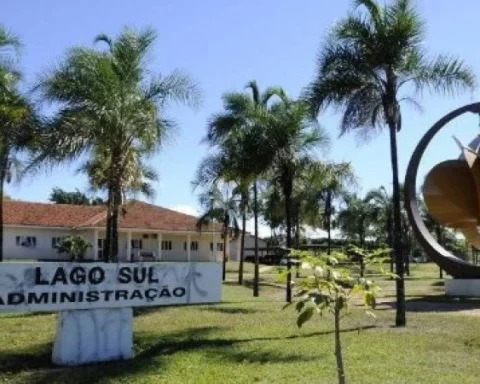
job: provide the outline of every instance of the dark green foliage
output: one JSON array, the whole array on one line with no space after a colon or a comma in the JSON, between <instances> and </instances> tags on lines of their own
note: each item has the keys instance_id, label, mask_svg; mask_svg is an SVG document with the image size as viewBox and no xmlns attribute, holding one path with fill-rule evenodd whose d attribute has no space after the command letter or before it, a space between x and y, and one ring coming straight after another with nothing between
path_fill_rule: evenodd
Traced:
<instances>
[{"instance_id":1,"label":"dark green foliage","mask_svg":"<svg viewBox=\"0 0 480 384\"><path fill-rule=\"evenodd\" d=\"M84 260L85 255L88 249L93 246L81 236L77 235L69 235L61 238L57 247L57 252L60 254L65 254L70 257L71 261L79 262Z\"/></svg>"},{"instance_id":2,"label":"dark green foliage","mask_svg":"<svg viewBox=\"0 0 480 384\"><path fill-rule=\"evenodd\" d=\"M62 204L85 205L103 205L107 203L97 196L91 199L86 195L77 189L73 192L69 192L57 187L52 190L50 195L49 200L57 204Z\"/></svg>"}]
</instances>

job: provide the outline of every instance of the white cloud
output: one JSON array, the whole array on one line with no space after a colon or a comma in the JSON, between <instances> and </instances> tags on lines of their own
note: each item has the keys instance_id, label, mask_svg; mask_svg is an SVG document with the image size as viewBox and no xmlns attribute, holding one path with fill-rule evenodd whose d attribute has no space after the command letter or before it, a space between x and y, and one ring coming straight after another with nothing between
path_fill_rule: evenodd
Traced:
<instances>
[{"instance_id":1,"label":"white cloud","mask_svg":"<svg viewBox=\"0 0 480 384\"><path fill-rule=\"evenodd\" d=\"M199 210L195 207L194 206L178 204L169 208L170 209L186 214L194 216L200 216L200 214Z\"/></svg>"},{"instance_id":2,"label":"white cloud","mask_svg":"<svg viewBox=\"0 0 480 384\"><path fill-rule=\"evenodd\" d=\"M270 228L266 225L261 223L261 221L259 221L258 229L259 231L259 237L262 238L267 238L271 236L271 232ZM252 234L254 234L254 220L253 218L249 220L247 220L246 230Z\"/></svg>"}]
</instances>

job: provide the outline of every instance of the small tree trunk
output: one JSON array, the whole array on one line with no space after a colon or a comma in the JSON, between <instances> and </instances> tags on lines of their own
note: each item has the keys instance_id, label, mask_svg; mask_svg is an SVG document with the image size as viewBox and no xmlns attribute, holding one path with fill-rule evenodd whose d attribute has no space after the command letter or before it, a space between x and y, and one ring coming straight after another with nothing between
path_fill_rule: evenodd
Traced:
<instances>
[{"instance_id":1,"label":"small tree trunk","mask_svg":"<svg viewBox=\"0 0 480 384\"><path fill-rule=\"evenodd\" d=\"M246 223L246 208L247 207L243 206L242 219L242 227L241 242L240 257L239 272L238 281L239 285L243 285L243 280L244 260L244 249L245 243Z\"/></svg>"},{"instance_id":2,"label":"small tree trunk","mask_svg":"<svg viewBox=\"0 0 480 384\"><path fill-rule=\"evenodd\" d=\"M442 268L439 268L439 278L442 279L443 279L443 272Z\"/></svg>"},{"instance_id":3,"label":"small tree trunk","mask_svg":"<svg viewBox=\"0 0 480 384\"><path fill-rule=\"evenodd\" d=\"M254 255L255 262L254 273L253 294L254 298L259 296L259 265L258 242L258 190L257 181L255 179L253 188L254 190L254 236L255 234L254 245L255 248Z\"/></svg>"},{"instance_id":4,"label":"small tree trunk","mask_svg":"<svg viewBox=\"0 0 480 384\"><path fill-rule=\"evenodd\" d=\"M341 340L340 335L341 337L340 331L341 333L340 324L340 305L338 302L338 296L336 302L334 311L335 331L335 353L337 369L338 379L338 384L345 384L346 382L343 360Z\"/></svg>"},{"instance_id":5,"label":"small tree trunk","mask_svg":"<svg viewBox=\"0 0 480 384\"><path fill-rule=\"evenodd\" d=\"M360 260L360 277L363 278L365 273L365 264L363 258L363 256Z\"/></svg>"},{"instance_id":6,"label":"small tree trunk","mask_svg":"<svg viewBox=\"0 0 480 384\"><path fill-rule=\"evenodd\" d=\"M396 134L396 123L391 121L389 124L390 144L391 154L392 176L393 186L393 221L394 249L397 279L396 280L396 326L406 326L405 284L404 283L404 264L402 246L401 232L402 228L401 224L400 191L398 173L398 160Z\"/></svg>"}]
</instances>

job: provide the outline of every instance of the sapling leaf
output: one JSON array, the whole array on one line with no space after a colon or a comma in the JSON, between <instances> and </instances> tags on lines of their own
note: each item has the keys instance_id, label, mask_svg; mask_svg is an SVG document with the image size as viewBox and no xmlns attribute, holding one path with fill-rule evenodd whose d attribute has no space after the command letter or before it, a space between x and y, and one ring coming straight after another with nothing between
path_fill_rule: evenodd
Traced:
<instances>
[{"instance_id":1,"label":"sapling leaf","mask_svg":"<svg viewBox=\"0 0 480 384\"><path fill-rule=\"evenodd\" d=\"M315 312L314 313L315 308L313 307L308 307L298 316L297 321L297 325L300 329L302 327L304 323L311 319Z\"/></svg>"},{"instance_id":2,"label":"sapling leaf","mask_svg":"<svg viewBox=\"0 0 480 384\"><path fill-rule=\"evenodd\" d=\"M296 310L297 312L301 312L305 305L305 302L304 301L300 301L298 302L297 302L296 306Z\"/></svg>"}]
</instances>

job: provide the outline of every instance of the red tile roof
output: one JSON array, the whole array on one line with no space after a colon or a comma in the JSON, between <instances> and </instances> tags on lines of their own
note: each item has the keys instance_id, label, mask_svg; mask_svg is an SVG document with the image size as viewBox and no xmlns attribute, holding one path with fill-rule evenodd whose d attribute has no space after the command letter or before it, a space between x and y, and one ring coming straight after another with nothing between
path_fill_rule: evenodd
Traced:
<instances>
[{"instance_id":1,"label":"red tile roof","mask_svg":"<svg viewBox=\"0 0 480 384\"><path fill-rule=\"evenodd\" d=\"M5 201L4 206L4 225L19 225L49 227L86 227L105 227L106 206L86 206L16 201ZM119 223L119 229L144 229L179 232L186 231L196 231L197 217L192 216L154 205L134 200L124 205L121 211ZM205 228L201 230L207 231L209 229Z\"/></svg>"}]
</instances>

